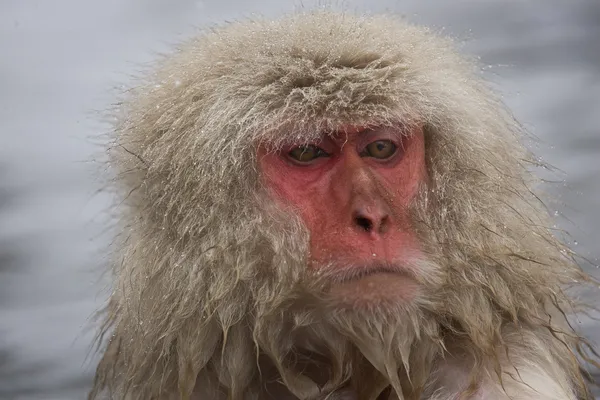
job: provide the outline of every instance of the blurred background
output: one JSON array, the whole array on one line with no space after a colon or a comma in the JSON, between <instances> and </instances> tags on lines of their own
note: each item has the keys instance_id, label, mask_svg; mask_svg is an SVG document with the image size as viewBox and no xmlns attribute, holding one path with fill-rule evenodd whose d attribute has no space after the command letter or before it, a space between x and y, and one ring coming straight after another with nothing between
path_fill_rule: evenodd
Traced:
<instances>
[{"instance_id":1,"label":"blurred background","mask_svg":"<svg viewBox=\"0 0 600 400\"><path fill-rule=\"evenodd\" d=\"M23 399L66 400L86 398L97 358L90 350L93 337L92 313L104 305L109 292L106 247L111 238L107 210L111 203L111 195L102 191L101 167L93 161L102 157L103 134L110 129L110 122L102 114L116 99L116 94L157 55L208 24L258 14L273 16L298 8L300 1L264 0L101 0L1 0L0 5L0 399ZM558 168L548 176L556 182L543 187L551 200L548 205L557 218L557 226L571 232L570 245L590 262L582 265L598 277L600 245L600 0L358 0L339 3L349 10L396 13L456 38L463 52L478 56L487 78L500 90L520 121L539 139L533 149L545 161ZM600 323L583 317L576 321L585 334L600 344ZM598 303L597 294L584 293L588 301ZM312 7L312 1L304 0L304 7Z\"/></svg>"}]
</instances>

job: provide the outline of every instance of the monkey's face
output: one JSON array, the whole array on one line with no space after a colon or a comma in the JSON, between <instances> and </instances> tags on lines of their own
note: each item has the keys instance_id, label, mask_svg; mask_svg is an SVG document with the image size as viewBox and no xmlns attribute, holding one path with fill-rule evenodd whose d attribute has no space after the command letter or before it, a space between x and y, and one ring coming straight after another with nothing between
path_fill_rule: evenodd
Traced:
<instances>
[{"instance_id":1,"label":"monkey's face","mask_svg":"<svg viewBox=\"0 0 600 400\"><path fill-rule=\"evenodd\" d=\"M416 237L412 229L408 210L426 176L423 131L419 126L409 130L373 127L346 127L331 134L325 134L316 142L291 144L276 152L268 152L264 147L259 150L259 165L266 185L275 199L299 215L309 231L310 239L309 269L316 274L324 276L332 283L331 296L340 306L365 307L370 308L388 302L405 302L413 299L419 289L414 277L419 274L413 261L421 257Z\"/></svg>"}]
</instances>

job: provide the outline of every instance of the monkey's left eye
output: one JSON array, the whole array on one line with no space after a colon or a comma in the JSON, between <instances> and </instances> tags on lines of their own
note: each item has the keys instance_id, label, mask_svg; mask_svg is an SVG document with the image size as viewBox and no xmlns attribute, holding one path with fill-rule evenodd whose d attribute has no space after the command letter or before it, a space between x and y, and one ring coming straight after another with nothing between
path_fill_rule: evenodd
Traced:
<instances>
[{"instance_id":1,"label":"monkey's left eye","mask_svg":"<svg viewBox=\"0 0 600 400\"><path fill-rule=\"evenodd\" d=\"M288 153L289 157L298 163L302 164L311 162L320 157L326 157L330 155L319 147L312 145L307 145L305 146L299 146L294 148Z\"/></svg>"},{"instance_id":2,"label":"monkey's left eye","mask_svg":"<svg viewBox=\"0 0 600 400\"><path fill-rule=\"evenodd\" d=\"M390 140L377 140L367 145L363 151L361 152L361 156L372 157L378 159L384 160L389 158L395 154L397 150L397 145Z\"/></svg>"}]
</instances>

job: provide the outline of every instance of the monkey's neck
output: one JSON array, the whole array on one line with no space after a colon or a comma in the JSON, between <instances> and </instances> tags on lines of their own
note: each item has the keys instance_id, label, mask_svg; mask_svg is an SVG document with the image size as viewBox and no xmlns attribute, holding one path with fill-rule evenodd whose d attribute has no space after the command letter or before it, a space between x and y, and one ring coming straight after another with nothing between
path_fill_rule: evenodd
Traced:
<instances>
[{"instance_id":1,"label":"monkey's neck","mask_svg":"<svg viewBox=\"0 0 600 400\"><path fill-rule=\"evenodd\" d=\"M264 389L259 398L267 400L301 400L294 395L281 383L276 381L276 382L267 383L264 387ZM360 398L358 393L353 389L349 387L346 387L330 393L322 393L322 399L333 400L359 400ZM392 394L391 388L386 388L377 398L376 400L397 400L396 396Z\"/></svg>"},{"instance_id":2,"label":"monkey's neck","mask_svg":"<svg viewBox=\"0 0 600 400\"><path fill-rule=\"evenodd\" d=\"M357 376L351 376L348 382L333 390L323 389L322 398L330 400L355 400L367 398L379 400L393 400L398 399L391 395L391 387L376 383L367 377L378 373L364 360L359 365L352 366ZM261 357L262 391L260 398L271 400L300 400L284 385L278 371L268 359ZM328 382L331 378L330 371L322 355L304 353L299 355L294 368L299 373L309 378L321 388L326 388Z\"/></svg>"}]
</instances>

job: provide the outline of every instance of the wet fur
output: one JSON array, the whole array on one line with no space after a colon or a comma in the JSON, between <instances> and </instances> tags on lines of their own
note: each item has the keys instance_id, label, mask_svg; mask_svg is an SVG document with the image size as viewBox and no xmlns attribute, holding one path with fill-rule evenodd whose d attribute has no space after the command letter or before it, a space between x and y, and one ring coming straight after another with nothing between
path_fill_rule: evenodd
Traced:
<instances>
[{"instance_id":1,"label":"wet fur","mask_svg":"<svg viewBox=\"0 0 600 400\"><path fill-rule=\"evenodd\" d=\"M248 20L218 27L184 44L125 98L109 155L118 172L117 186L122 195L122 234L116 247L114 287L101 332L108 338L90 398L159 399L264 399L268 379L280 379L282 388L301 399L323 399L340 388L351 388L360 399L376 399L385 388L391 387L390 398L444 400L464 398L487 399L590 399L576 356L585 343L566 323L562 315L573 307L566 288L589 280L573 260L573 253L554 237L544 208L532 190L535 181L529 172L537 163L521 144L523 129L481 81L473 65L456 54L450 41L390 16L359 17L325 10L291 15L277 20ZM293 212L275 206L261 185L255 157L257 143L267 143L274 152L288 142L309 141L323 132L350 125L406 126L425 124L428 179L409 212L424 249L422 259L414 260L422 293L412 304L358 311L333 308L324 297L328 282L306 272L308 233Z\"/></svg>"}]
</instances>

